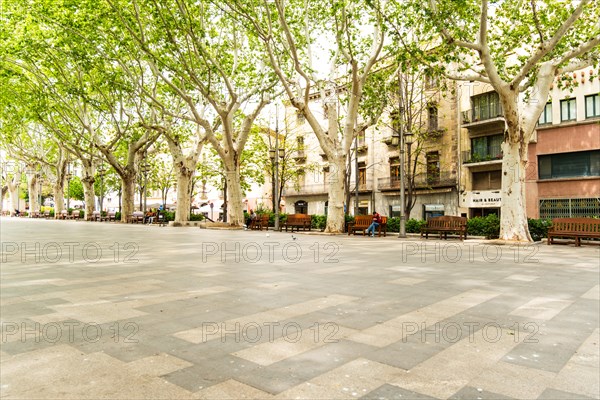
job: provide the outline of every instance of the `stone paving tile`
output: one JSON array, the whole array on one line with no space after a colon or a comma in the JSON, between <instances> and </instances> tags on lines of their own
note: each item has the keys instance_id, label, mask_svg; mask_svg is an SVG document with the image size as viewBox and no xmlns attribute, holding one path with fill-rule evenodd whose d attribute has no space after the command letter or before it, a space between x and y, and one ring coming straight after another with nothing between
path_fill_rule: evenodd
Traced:
<instances>
[{"instance_id":1,"label":"stone paving tile","mask_svg":"<svg viewBox=\"0 0 600 400\"><path fill-rule=\"evenodd\" d=\"M430 400L436 398L425 395L404 389L399 387L387 384L385 384L365 395L359 398L365 400L404 400L408 399L413 400Z\"/></svg>"},{"instance_id":2,"label":"stone paving tile","mask_svg":"<svg viewBox=\"0 0 600 400\"><path fill-rule=\"evenodd\" d=\"M482 389L468 386L466 386L458 392L453 395L448 399L453 400L469 400L473 399L490 400L512 400L513 398L501 395L502 394L494 393ZM523 397L519 397L518 399L523 399Z\"/></svg>"},{"instance_id":3,"label":"stone paving tile","mask_svg":"<svg viewBox=\"0 0 600 400\"><path fill-rule=\"evenodd\" d=\"M514 364L555 372L559 372L577 349L582 344L598 325L598 321L600 317L600 304L587 300L578 300L551 321L530 321L532 327L536 328L540 334L531 335L528 340L506 354L504 361Z\"/></svg>"},{"instance_id":4,"label":"stone paving tile","mask_svg":"<svg viewBox=\"0 0 600 400\"><path fill-rule=\"evenodd\" d=\"M107 253L98 263L89 263L80 257L51 264L13 258L0 267L0 313L2 325L0 398L285 398L574 398L598 398L600 359L598 354L600 307L598 300L599 274L598 249L591 246L532 246L522 248L516 260L513 247L484 246L476 241L401 240L393 237L374 240L362 237L297 235L302 254L298 262L290 262L280 252L254 263L229 255L228 261L202 253L203 245L235 246L235 242L264 246L264 242L292 243L290 234L226 231L214 231L76 222L2 219L2 237L17 242L30 241L33 228L40 243L73 241L98 243ZM137 245L134 263L114 262L109 247L117 242L122 250L128 242ZM313 258L315 245L322 250L335 242L337 263ZM502 255L497 263L486 262L480 251L469 256L469 249L484 249ZM57 341L48 336L56 326L62 327L62 335ZM332 342L327 341L325 326L337 327ZM25 322L30 333L9 332ZM78 324L73 338L67 333L65 324ZM456 263L443 258L455 254L462 252ZM271 335L264 324L275 324ZM299 340L292 340L291 333L301 333ZM96 328L103 333L94 338ZM37 334L30 330L37 323Z\"/></svg>"},{"instance_id":5,"label":"stone paving tile","mask_svg":"<svg viewBox=\"0 0 600 400\"><path fill-rule=\"evenodd\" d=\"M547 389L537 398L540 400L592 400L600 398L600 393L595 397L590 397L575 393L571 393L557 390L553 389Z\"/></svg>"}]
</instances>

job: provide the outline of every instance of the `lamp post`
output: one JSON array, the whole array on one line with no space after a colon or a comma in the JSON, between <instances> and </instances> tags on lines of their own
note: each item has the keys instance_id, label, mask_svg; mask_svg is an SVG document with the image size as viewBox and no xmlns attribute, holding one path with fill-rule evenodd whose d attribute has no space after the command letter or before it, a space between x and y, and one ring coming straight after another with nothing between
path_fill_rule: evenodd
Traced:
<instances>
[{"instance_id":1,"label":"lamp post","mask_svg":"<svg viewBox=\"0 0 600 400\"><path fill-rule=\"evenodd\" d=\"M269 156L274 166L274 176L273 199L274 211L275 215L274 220L274 230L277 231L279 230L279 165L279 158L283 159L285 156L285 148L279 148L278 120L278 105L276 104L276 111L275 144L275 148L269 150Z\"/></svg>"},{"instance_id":2,"label":"lamp post","mask_svg":"<svg viewBox=\"0 0 600 400\"><path fill-rule=\"evenodd\" d=\"M101 164L98 169L98 172L100 176L100 195L99 204L100 212L101 214L103 210L103 206L104 190L103 181L104 175L106 171L104 164Z\"/></svg>"},{"instance_id":3,"label":"lamp post","mask_svg":"<svg viewBox=\"0 0 600 400\"><path fill-rule=\"evenodd\" d=\"M42 194L43 186L43 179L41 175L42 174L38 174L39 190L39 202L38 204L40 208L39 212L41 210L43 198Z\"/></svg>"},{"instance_id":4,"label":"lamp post","mask_svg":"<svg viewBox=\"0 0 600 400\"><path fill-rule=\"evenodd\" d=\"M276 140L276 145L275 149L269 149L269 156L274 166L274 173L273 200L275 217L274 218L274 229L277 231L279 228L279 176L278 172L279 166L279 158L283 159L285 156L285 149L279 148L277 137ZM276 135L278 135L277 130L276 131Z\"/></svg>"},{"instance_id":5,"label":"lamp post","mask_svg":"<svg viewBox=\"0 0 600 400\"><path fill-rule=\"evenodd\" d=\"M144 178L143 189L143 210L144 214L146 213L147 205L147 181L149 168L149 164L147 162L145 154L144 156L144 160L142 165L141 166Z\"/></svg>"}]
</instances>

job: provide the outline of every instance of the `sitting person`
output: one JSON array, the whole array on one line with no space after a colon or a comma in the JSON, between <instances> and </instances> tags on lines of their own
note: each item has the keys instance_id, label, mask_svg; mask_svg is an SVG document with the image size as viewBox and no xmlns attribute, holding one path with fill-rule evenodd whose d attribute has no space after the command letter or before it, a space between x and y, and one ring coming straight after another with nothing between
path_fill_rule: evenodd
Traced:
<instances>
[{"instance_id":1,"label":"sitting person","mask_svg":"<svg viewBox=\"0 0 600 400\"><path fill-rule=\"evenodd\" d=\"M248 229L249 227L250 229L251 222L257 218L257 214L251 209L250 209L248 214L249 214L246 220L246 223L244 227Z\"/></svg>"},{"instance_id":2,"label":"sitting person","mask_svg":"<svg viewBox=\"0 0 600 400\"><path fill-rule=\"evenodd\" d=\"M145 223L152 224L156 215L156 212L151 209L151 210L146 213L145 218Z\"/></svg>"},{"instance_id":3,"label":"sitting person","mask_svg":"<svg viewBox=\"0 0 600 400\"><path fill-rule=\"evenodd\" d=\"M369 227L367 228L366 233L373 237L374 235L375 229L378 228L382 221L381 216L375 211L373 211L373 221Z\"/></svg>"}]
</instances>

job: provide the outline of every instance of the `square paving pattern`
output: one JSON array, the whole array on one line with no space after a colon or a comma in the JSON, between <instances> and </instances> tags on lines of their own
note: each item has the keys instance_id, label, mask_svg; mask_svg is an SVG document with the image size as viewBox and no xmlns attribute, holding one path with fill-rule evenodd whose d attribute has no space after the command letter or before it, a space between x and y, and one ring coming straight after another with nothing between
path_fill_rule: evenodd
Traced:
<instances>
[{"instance_id":1,"label":"square paving pattern","mask_svg":"<svg viewBox=\"0 0 600 400\"><path fill-rule=\"evenodd\" d=\"M497 246L473 239L467 241L356 237L163 227L100 223L2 218L0 222L1 244L0 318L2 339L0 350L0 398L6 399L443 399L600 399L600 305L600 245L578 247L562 245Z\"/></svg>"}]
</instances>

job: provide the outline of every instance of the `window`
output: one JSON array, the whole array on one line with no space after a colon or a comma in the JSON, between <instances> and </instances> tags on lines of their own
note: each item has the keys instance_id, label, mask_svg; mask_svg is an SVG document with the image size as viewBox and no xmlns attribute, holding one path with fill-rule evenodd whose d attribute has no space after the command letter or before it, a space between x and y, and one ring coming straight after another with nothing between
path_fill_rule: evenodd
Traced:
<instances>
[{"instance_id":1,"label":"window","mask_svg":"<svg viewBox=\"0 0 600 400\"><path fill-rule=\"evenodd\" d=\"M569 99L561 100L560 105L561 103L561 121L571 121L576 120L576 98L571 98L573 99Z\"/></svg>"},{"instance_id":2,"label":"window","mask_svg":"<svg viewBox=\"0 0 600 400\"><path fill-rule=\"evenodd\" d=\"M499 99L498 93L494 92L490 92L484 94L472 97L473 121L481 121L502 116L502 111Z\"/></svg>"},{"instance_id":3,"label":"window","mask_svg":"<svg viewBox=\"0 0 600 400\"><path fill-rule=\"evenodd\" d=\"M538 123L540 125L552 124L552 103L548 102L545 106L541 114Z\"/></svg>"},{"instance_id":4,"label":"window","mask_svg":"<svg viewBox=\"0 0 600 400\"><path fill-rule=\"evenodd\" d=\"M426 89L433 89L437 87L438 85L438 77L433 75L428 75L425 77Z\"/></svg>"},{"instance_id":5,"label":"window","mask_svg":"<svg viewBox=\"0 0 600 400\"><path fill-rule=\"evenodd\" d=\"M501 170L495 170L497 171L474 172L472 175L472 190L494 190L501 189Z\"/></svg>"},{"instance_id":6,"label":"window","mask_svg":"<svg viewBox=\"0 0 600 400\"><path fill-rule=\"evenodd\" d=\"M595 94L593 95L585 96L586 116L586 118L589 118L600 117L600 96L599 94Z\"/></svg>"},{"instance_id":7,"label":"window","mask_svg":"<svg viewBox=\"0 0 600 400\"><path fill-rule=\"evenodd\" d=\"M297 139L297 149L298 151L302 151L305 149L304 138L303 136L298 136Z\"/></svg>"},{"instance_id":8,"label":"window","mask_svg":"<svg viewBox=\"0 0 600 400\"><path fill-rule=\"evenodd\" d=\"M545 155L538 156L539 179L552 179L576 177L596 176L600 176L600 150L595 150L591 151L587 151Z\"/></svg>"},{"instance_id":9,"label":"window","mask_svg":"<svg viewBox=\"0 0 600 400\"><path fill-rule=\"evenodd\" d=\"M358 177L359 185L366 185L366 166L364 163L360 163L359 166L358 173Z\"/></svg>"},{"instance_id":10,"label":"window","mask_svg":"<svg viewBox=\"0 0 600 400\"><path fill-rule=\"evenodd\" d=\"M305 122L305 116L301 111L297 111L296 114L296 124L299 126L304 124Z\"/></svg>"},{"instance_id":11,"label":"window","mask_svg":"<svg viewBox=\"0 0 600 400\"><path fill-rule=\"evenodd\" d=\"M399 158L393 158L391 159L390 160L390 181L391 183L400 181L400 163Z\"/></svg>"},{"instance_id":12,"label":"window","mask_svg":"<svg viewBox=\"0 0 600 400\"><path fill-rule=\"evenodd\" d=\"M473 162L480 161L487 161L495 159L502 159L502 152L501 145L503 141L503 134L498 134L496 135L471 138L471 158Z\"/></svg>"},{"instance_id":13,"label":"window","mask_svg":"<svg viewBox=\"0 0 600 400\"><path fill-rule=\"evenodd\" d=\"M600 198L563 198L559 199L539 199L539 206L540 218L547 219L566 217L596 217L600 216Z\"/></svg>"},{"instance_id":14,"label":"window","mask_svg":"<svg viewBox=\"0 0 600 400\"><path fill-rule=\"evenodd\" d=\"M429 105L428 108L428 125L429 131L433 131L438 129L438 110L437 105Z\"/></svg>"},{"instance_id":15,"label":"window","mask_svg":"<svg viewBox=\"0 0 600 400\"><path fill-rule=\"evenodd\" d=\"M427 172L427 183L434 183L439 182L440 176L440 159L439 152L429 152L426 154Z\"/></svg>"},{"instance_id":16,"label":"window","mask_svg":"<svg viewBox=\"0 0 600 400\"><path fill-rule=\"evenodd\" d=\"M366 143L365 138L365 132L364 130L360 132L359 132L357 136L357 147L360 147L365 146Z\"/></svg>"}]
</instances>

